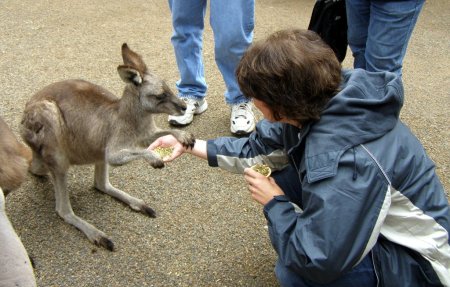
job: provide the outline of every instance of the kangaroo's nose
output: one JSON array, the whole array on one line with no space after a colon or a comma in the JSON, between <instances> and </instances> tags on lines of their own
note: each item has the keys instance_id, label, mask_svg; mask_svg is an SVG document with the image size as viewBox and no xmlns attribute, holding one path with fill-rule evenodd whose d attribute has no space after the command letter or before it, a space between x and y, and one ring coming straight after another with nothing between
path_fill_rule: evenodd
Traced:
<instances>
[{"instance_id":1,"label":"kangaroo's nose","mask_svg":"<svg viewBox=\"0 0 450 287\"><path fill-rule=\"evenodd\" d=\"M181 105L179 105L182 111L185 112L187 108L187 104L183 101L181 101Z\"/></svg>"}]
</instances>

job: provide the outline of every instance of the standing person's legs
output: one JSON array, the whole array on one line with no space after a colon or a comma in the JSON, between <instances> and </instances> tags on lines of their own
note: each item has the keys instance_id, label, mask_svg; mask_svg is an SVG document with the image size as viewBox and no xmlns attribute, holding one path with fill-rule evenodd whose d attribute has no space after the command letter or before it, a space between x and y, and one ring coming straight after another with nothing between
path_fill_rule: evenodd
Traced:
<instances>
[{"instance_id":1,"label":"standing person's legs","mask_svg":"<svg viewBox=\"0 0 450 287\"><path fill-rule=\"evenodd\" d=\"M204 68L202 56L202 41L204 26L204 19L206 8L206 0L169 0L169 6L171 10L172 16L173 34L171 38L175 53L177 63L180 75L180 80L176 83L180 96L198 100L204 99L206 93L207 87L204 75Z\"/></svg>"},{"instance_id":2,"label":"standing person's legs","mask_svg":"<svg viewBox=\"0 0 450 287\"><path fill-rule=\"evenodd\" d=\"M255 128L255 121L252 106L239 89L235 73L236 68L243 54L251 43L253 38L254 20L254 0L210 0L210 22L214 33L215 53L215 59L218 67L223 77L226 87L225 97L226 103L231 106L230 129L233 134L241 135L251 133Z\"/></svg>"},{"instance_id":3,"label":"standing person's legs","mask_svg":"<svg viewBox=\"0 0 450 287\"><path fill-rule=\"evenodd\" d=\"M348 44L352 52L354 59L354 68L359 68L366 69L366 60L365 56L366 52L366 46L368 34L368 30L370 17L370 0L346 0L346 4L347 22L348 28L347 32Z\"/></svg>"},{"instance_id":4,"label":"standing person's legs","mask_svg":"<svg viewBox=\"0 0 450 287\"><path fill-rule=\"evenodd\" d=\"M178 95L185 100L187 106L184 115L178 116L169 115L168 119L170 124L183 126L190 124L193 120L194 115L202 113L206 110L208 106L205 99L207 87L204 74L204 68L202 54L202 41L204 26L204 19L206 8L206 0L169 0L169 6L171 10L172 16L173 34L171 38L181 79L177 83Z\"/></svg>"},{"instance_id":5,"label":"standing person's legs","mask_svg":"<svg viewBox=\"0 0 450 287\"><path fill-rule=\"evenodd\" d=\"M370 21L368 33L367 46L365 53L366 63L366 69L369 71L389 71L401 75L402 73L402 65L408 43L417 20L425 0L410 0L408 1L372 1Z\"/></svg>"},{"instance_id":6,"label":"standing person's legs","mask_svg":"<svg viewBox=\"0 0 450 287\"><path fill-rule=\"evenodd\" d=\"M215 55L216 62L225 82L226 88L225 97L227 104L238 104L247 101L240 91L235 74L235 70L243 54L251 43L253 38L254 20L254 0L210 0L210 22L214 33Z\"/></svg>"}]
</instances>

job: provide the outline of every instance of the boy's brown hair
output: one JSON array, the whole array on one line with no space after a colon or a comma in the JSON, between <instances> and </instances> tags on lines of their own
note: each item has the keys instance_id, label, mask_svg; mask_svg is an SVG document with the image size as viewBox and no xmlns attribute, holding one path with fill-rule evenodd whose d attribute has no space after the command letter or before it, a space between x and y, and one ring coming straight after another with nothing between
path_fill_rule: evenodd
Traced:
<instances>
[{"instance_id":1,"label":"boy's brown hair","mask_svg":"<svg viewBox=\"0 0 450 287\"><path fill-rule=\"evenodd\" d=\"M280 120L282 117L298 121L300 125L312 120L317 120L328 102L338 91L341 80L341 66L332 49L326 44L321 39L316 33L308 30L294 29L277 31L266 39L253 43L243 56L237 68L236 73L240 89L246 97L258 99L266 104L272 109L275 120Z\"/></svg>"}]
</instances>

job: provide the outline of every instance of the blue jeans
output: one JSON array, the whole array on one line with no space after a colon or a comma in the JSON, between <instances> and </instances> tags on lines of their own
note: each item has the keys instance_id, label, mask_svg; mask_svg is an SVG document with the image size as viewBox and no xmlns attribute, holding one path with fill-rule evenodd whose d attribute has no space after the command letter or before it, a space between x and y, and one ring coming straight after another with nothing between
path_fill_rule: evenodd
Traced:
<instances>
[{"instance_id":1,"label":"blue jeans","mask_svg":"<svg viewBox=\"0 0 450 287\"><path fill-rule=\"evenodd\" d=\"M281 286L286 287L358 287L362 286L367 287L377 286L377 281L371 257L371 253L369 253L360 263L347 273L336 280L328 284L317 284L301 277L296 273L285 267L279 261L276 263L275 272L276 276ZM292 202L296 203L299 207L303 208L301 197L301 184L297 170L291 165L286 168L273 174L273 177L285 194Z\"/></svg>"},{"instance_id":2,"label":"blue jeans","mask_svg":"<svg viewBox=\"0 0 450 287\"><path fill-rule=\"evenodd\" d=\"M294 272L286 268L277 262L275 269L276 276L281 286L286 287L362 287L360 286L369 287L373 287L377 286L377 280L372 262L371 253L369 253L360 263L347 273L331 283L325 284L318 284L305 279L304 279Z\"/></svg>"},{"instance_id":3,"label":"blue jeans","mask_svg":"<svg viewBox=\"0 0 450 287\"><path fill-rule=\"evenodd\" d=\"M401 75L403 62L409 40L425 0L391 1L351 0L346 0L346 5L348 29L348 43L352 51L354 58L354 68L361 68L370 71L389 71Z\"/></svg>"},{"instance_id":4,"label":"blue jeans","mask_svg":"<svg viewBox=\"0 0 450 287\"><path fill-rule=\"evenodd\" d=\"M225 99L228 104L237 104L249 101L241 94L235 75L236 68L243 54L251 43L253 38L254 20L254 0L210 0L210 22L214 35L214 43L215 61L223 77L226 86ZM180 96L199 100L205 98L207 87L205 79L202 52L202 44L207 0L168 0L172 15L173 34L171 38L174 49L180 76L177 86Z\"/></svg>"}]
</instances>

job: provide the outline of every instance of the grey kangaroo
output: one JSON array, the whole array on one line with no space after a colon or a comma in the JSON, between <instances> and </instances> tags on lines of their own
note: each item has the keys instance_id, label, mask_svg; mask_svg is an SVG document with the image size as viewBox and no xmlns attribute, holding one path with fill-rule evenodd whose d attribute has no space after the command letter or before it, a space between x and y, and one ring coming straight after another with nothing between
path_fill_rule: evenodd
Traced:
<instances>
[{"instance_id":1,"label":"grey kangaroo","mask_svg":"<svg viewBox=\"0 0 450 287\"><path fill-rule=\"evenodd\" d=\"M156 126L152 116L157 113L180 115L187 109L185 103L173 94L165 82L149 71L141 56L132 51L125 42L122 46L122 56L124 64L117 67L121 79L127 84L120 99L104 88L83 80L68 80L51 84L35 94L26 105L23 117L21 134L23 139L32 148L33 156L30 172L37 175L44 175L49 172L55 188L56 212L67 222L73 225L84 233L90 241L109 250L114 251L114 245L110 238L101 231L81 218L75 215L72 209L67 188L67 173L70 165L95 164L94 184L95 188L114 197L128 205L134 210L139 211L151 217L155 217L155 212L142 200L134 197L112 186L109 181L108 165L119 166L140 158L145 159L153 168L161 168L165 165L160 156L146 148L153 140L163 135L170 134L174 136L186 147L193 147L195 139L192 134L175 129L163 130Z\"/></svg>"}]
</instances>

